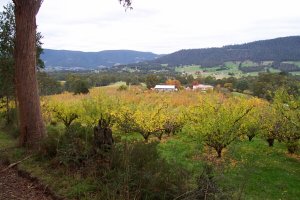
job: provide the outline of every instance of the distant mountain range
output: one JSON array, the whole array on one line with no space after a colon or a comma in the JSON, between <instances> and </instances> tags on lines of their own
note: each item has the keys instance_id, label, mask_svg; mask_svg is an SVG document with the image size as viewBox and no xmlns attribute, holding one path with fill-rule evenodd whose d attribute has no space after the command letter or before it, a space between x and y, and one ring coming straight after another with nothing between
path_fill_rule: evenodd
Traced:
<instances>
[{"instance_id":1,"label":"distant mountain range","mask_svg":"<svg viewBox=\"0 0 300 200\"><path fill-rule=\"evenodd\" d=\"M189 65L195 64L196 65L200 65L204 67L209 67L221 65L225 62L230 61L244 61L249 60L257 62L262 61L275 61L279 62L288 61L300 61L300 36L292 36L288 37L285 37L267 40L262 40L244 44L237 45L233 45L225 46L220 48L216 48L194 49L182 50L163 56L152 61L147 64L169 64L170 66Z\"/></svg>"},{"instance_id":2,"label":"distant mountain range","mask_svg":"<svg viewBox=\"0 0 300 200\"><path fill-rule=\"evenodd\" d=\"M45 49L41 57L45 64L47 70L79 70L94 69L113 66L121 64L125 64L142 62L147 60L151 60L155 59L159 57L159 55L149 52L144 52L128 50L111 50L96 52L68 51L70 50L59 50Z\"/></svg>"},{"instance_id":3,"label":"distant mountain range","mask_svg":"<svg viewBox=\"0 0 300 200\"><path fill-rule=\"evenodd\" d=\"M300 36L292 36L288 37L285 37L267 40L262 40L244 44L234 45L230 45L218 48L214 48L192 49L182 50L166 55L159 55L149 52L143 52L128 50L111 50L96 52L84 52L78 51L58 50L44 49L44 52L41 57L45 63L46 70L81 70L100 69L105 67L120 66L121 68L125 66L141 68L149 70L152 68L159 69L162 65L167 66L171 69L175 66L188 65L200 65L204 67L213 67L222 65L226 62L231 61L242 61L250 60L255 62L266 61L275 61L272 63L277 63L279 69L280 67L280 63L286 61L300 61Z\"/></svg>"}]
</instances>

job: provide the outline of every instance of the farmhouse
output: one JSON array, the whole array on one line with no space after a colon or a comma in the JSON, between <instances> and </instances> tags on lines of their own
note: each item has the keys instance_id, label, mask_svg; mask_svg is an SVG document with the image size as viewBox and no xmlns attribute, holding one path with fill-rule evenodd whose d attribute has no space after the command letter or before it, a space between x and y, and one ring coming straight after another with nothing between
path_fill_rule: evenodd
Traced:
<instances>
[{"instance_id":1,"label":"farmhouse","mask_svg":"<svg viewBox=\"0 0 300 200\"><path fill-rule=\"evenodd\" d=\"M154 89L154 90L159 91L177 91L177 87L176 89L175 85L156 85Z\"/></svg>"},{"instance_id":2,"label":"farmhouse","mask_svg":"<svg viewBox=\"0 0 300 200\"><path fill-rule=\"evenodd\" d=\"M210 85L199 84L197 85L193 85L193 90L197 90L204 91L213 90L214 87Z\"/></svg>"}]
</instances>

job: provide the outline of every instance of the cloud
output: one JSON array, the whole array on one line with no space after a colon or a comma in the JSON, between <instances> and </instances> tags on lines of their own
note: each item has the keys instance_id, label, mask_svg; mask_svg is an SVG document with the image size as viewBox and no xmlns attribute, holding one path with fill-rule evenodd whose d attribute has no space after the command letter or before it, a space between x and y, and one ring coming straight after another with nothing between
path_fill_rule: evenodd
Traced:
<instances>
[{"instance_id":1,"label":"cloud","mask_svg":"<svg viewBox=\"0 0 300 200\"><path fill-rule=\"evenodd\" d=\"M8 5L6 4L13 2L10 0L1 0L0 5L0 12L1 10L2 12L3 6Z\"/></svg>"},{"instance_id":2,"label":"cloud","mask_svg":"<svg viewBox=\"0 0 300 200\"><path fill-rule=\"evenodd\" d=\"M225 0L187 0L183 1L165 0L133 0L134 9L126 11L116 0L62 0L45 0L37 17L39 31L44 35L44 48L67 49L89 51L96 51L108 49L130 49L148 51L159 53L169 53L180 49L210 47L247 42L264 39L300 34L300 16L298 0L275 1L271 0Z\"/></svg>"}]
</instances>

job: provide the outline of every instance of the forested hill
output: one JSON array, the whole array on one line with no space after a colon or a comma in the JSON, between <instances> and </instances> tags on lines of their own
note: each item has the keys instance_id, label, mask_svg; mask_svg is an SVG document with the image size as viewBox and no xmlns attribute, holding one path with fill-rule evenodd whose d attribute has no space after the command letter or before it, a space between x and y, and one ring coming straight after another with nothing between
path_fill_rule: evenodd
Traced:
<instances>
[{"instance_id":1,"label":"forested hill","mask_svg":"<svg viewBox=\"0 0 300 200\"><path fill-rule=\"evenodd\" d=\"M267 40L263 40L239 45L231 45L220 48L193 49L186 50L182 50L166 55L155 60L150 63L157 64L168 64L173 66L184 65L193 65L191 64L201 65L207 67L213 66L220 65L228 61L243 61L247 60L258 61L300 61L300 36L291 36L289 37L285 37Z\"/></svg>"},{"instance_id":2,"label":"forested hill","mask_svg":"<svg viewBox=\"0 0 300 200\"><path fill-rule=\"evenodd\" d=\"M110 67L118 64L122 64L135 63L144 61L149 60L153 60L159 56L155 54L150 52L143 52L127 50L109 50L97 52L83 52L79 51L59 50L44 49L44 52L41 57L45 64L46 68L74 69L78 68L83 69L88 69L100 67Z\"/></svg>"}]
</instances>

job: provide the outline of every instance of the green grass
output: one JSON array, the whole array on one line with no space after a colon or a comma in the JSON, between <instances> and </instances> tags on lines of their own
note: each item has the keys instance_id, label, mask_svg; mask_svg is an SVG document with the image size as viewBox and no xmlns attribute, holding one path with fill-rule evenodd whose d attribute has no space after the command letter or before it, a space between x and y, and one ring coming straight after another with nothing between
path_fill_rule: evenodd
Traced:
<instances>
[{"instance_id":1,"label":"green grass","mask_svg":"<svg viewBox=\"0 0 300 200\"><path fill-rule=\"evenodd\" d=\"M1 131L0 132L0 150L1 150L15 146L16 142L17 141L14 141L12 137L11 137L7 134L6 134Z\"/></svg>"},{"instance_id":2,"label":"green grass","mask_svg":"<svg viewBox=\"0 0 300 200\"><path fill-rule=\"evenodd\" d=\"M241 97L251 98L253 96L250 96L250 95L238 92L232 92L230 93L234 96Z\"/></svg>"},{"instance_id":3,"label":"green grass","mask_svg":"<svg viewBox=\"0 0 300 200\"><path fill-rule=\"evenodd\" d=\"M196 73L194 72L198 71L202 70L201 66L197 65L192 65L190 66L176 67L175 71L179 72L192 73Z\"/></svg>"},{"instance_id":4,"label":"green grass","mask_svg":"<svg viewBox=\"0 0 300 200\"><path fill-rule=\"evenodd\" d=\"M195 173L198 173L202 168L203 163L201 160L195 159L199 154L203 151L202 146L194 142L189 138L185 136L177 136L173 138L172 138L165 142L160 144L159 146L159 150L163 158L164 158L171 163L174 164L178 165L186 169Z\"/></svg>"},{"instance_id":5,"label":"green grass","mask_svg":"<svg viewBox=\"0 0 300 200\"><path fill-rule=\"evenodd\" d=\"M291 156L286 153L285 145L276 141L274 147L270 148L264 140L255 137L253 142L243 141L237 141L230 145L224 152L222 161L224 169L221 174L218 170L216 174L221 186L237 191L241 191L243 199L297 199L300 195L300 154L299 150L295 156ZM99 181L93 177L84 177L78 172L67 171L63 169L55 167L51 167L50 161L45 159L36 159L39 157L33 157L19 164L20 168L30 172L35 176L40 178L43 182L59 194L67 197L71 199L95 199L99 190ZM195 183L195 178L199 176L203 168L205 156L215 157L216 155L213 149L209 155L206 149L201 142L189 137L187 133L191 130L186 129L183 133L164 140L158 145L160 155L173 165L180 166L194 174L191 181ZM16 144L16 140L0 131L0 149L2 149L14 146ZM24 149L13 149L7 152L9 157L12 161L20 160L26 156ZM215 164L217 170L220 164ZM3 156L0 152L0 158ZM139 137L135 135L132 137Z\"/></svg>"},{"instance_id":6,"label":"green grass","mask_svg":"<svg viewBox=\"0 0 300 200\"><path fill-rule=\"evenodd\" d=\"M300 195L300 161L299 150L294 157L287 154L286 148L283 143L276 142L274 147L268 147L267 143L263 140L255 137L252 142L244 141L238 141L230 145L223 155L225 164L225 171L221 174L216 173L221 183L224 187L242 191L243 197L245 199L297 199ZM203 162L203 147L195 141L194 141L186 137L177 136L160 145L161 155L171 162L180 165L189 170L193 171L195 177L199 176L199 172L202 170ZM212 151L212 156L213 158L216 152Z\"/></svg>"},{"instance_id":7,"label":"green grass","mask_svg":"<svg viewBox=\"0 0 300 200\"><path fill-rule=\"evenodd\" d=\"M196 72L201 72L201 75L205 77L209 76L213 76L217 78L218 79L226 78L232 76L232 73L235 78L240 78L244 76L258 76L259 72L256 72L244 73L238 69L240 62L225 62L223 65L228 69L222 70L217 70L221 68L218 66L206 67L202 67L199 65L192 65L188 66L178 67L175 70L176 72L192 74L196 77ZM249 67L253 66L262 65L261 64L268 68L270 72L274 73L278 73L281 71L280 70L272 68L271 67L273 61L264 61L261 63L259 63L248 60L249 61L244 61L241 66L244 67ZM300 67L300 61L287 61L286 63L294 64ZM294 75L300 75L300 72L290 72Z\"/></svg>"},{"instance_id":8,"label":"green grass","mask_svg":"<svg viewBox=\"0 0 300 200\"><path fill-rule=\"evenodd\" d=\"M268 146L266 142L260 139L255 139L251 142L245 141L241 142L237 142L229 148L229 153L232 159L238 163L235 167L231 167L226 173L228 181L226 183L233 187L237 185L244 185L244 195L245 199L297 199L300 195L300 160L287 155L285 146L277 142L273 148Z\"/></svg>"},{"instance_id":9,"label":"green grass","mask_svg":"<svg viewBox=\"0 0 300 200\"><path fill-rule=\"evenodd\" d=\"M178 67L174 70L177 72L192 74L192 75L196 76L196 72L201 72L201 75L205 77L208 76L214 76L217 78L221 78L228 77L232 76L228 74L233 73L234 73L235 76L241 76L242 74L242 72L238 70L238 66L237 63L233 62L227 62L223 64L229 69L218 71L219 68L220 70L220 66L210 67L202 67L198 65L185 66L181 67Z\"/></svg>"},{"instance_id":10,"label":"green grass","mask_svg":"<svg viewBox=\"0 0 300 200\"><path fill-rule=\"evenodd\" d=\"M295 62L293 63L299 67L300 67L300 61Z\"/></svg>"},{"instance_id":11,"label":"green grass","mask_svg":"<svg viewBox=\"0 0 300 200\"><path fill-rule=\"evenodd\" d=\"M230 145L223 155L223 161L225 164L225 171L215 173L223 188L230 188L233 190L241 191L243 199L297 199L300 195L300 163L299 150L296 157L288 155L286 148L283 144L276 142L274 147L268 147L267 143L263 140L255 137L252 142L244 141L238 141ZM177 136L177 137L170 140L160 145L160 151L165 158L194 172L196 178L204 165L202 158L203 149L196 142L184 137L182 138ZM212 151L212 158L216 152ZM200 159L196 159L198 154Z\"/></svg>"},{"instance_id":12,"label":"green grass","mask_svg":"<svg viewBox=\"0 0 300 200\"><path fill-rule=\"evenodd\" d=\"M249 67L259 65L258 63L248 60L246 62L245 60L242 64L242 67Z\"/></svg>"},{"instance_id":13,"label":"green grass","mask_svg":"<svg viewBox=\"0 0 300 200\"><path fill-rule=\"evenodd\" d=\"M264 65L271 66L273 63L273 61L263 61L262 64Z\"/></svg>"},{"instance_id":14,"label":"green grass","mask_svg":"<svg viewBox=\"0 0 300 200\"><path fill-rule=\"evenodd\" d=\"M300 66L300 61L287 61L282 63L294 64L298 66L299 68Z\"/></svg>"},{"instance_id":15,"label":"green grass","mask_svg":"<svg viewBox=\"0 0 300 200\"><path fill-rule=\"evenodd\" d=\"M296 75L300 75L300 72L291 72L291 74Z\"/></svg>"},{"instance_id":16,"label":"green grass","mask_svg":"<svg viewBox=\"0 0 300 200\"><path fill-rule=\"evenodd\" d=\"M268 68L271 73L277 73L282 72L280 70L272 68Z\"/></svg>"},{"instance_id":17,"label":"green grass","mask_svg":"<svg viewBox=\"0 0 300 200\"><path fill-rule=\"evenodd\" d=\"M234 74L235 77L241 77L246 75L244 73L238 69L239 63L240 62L225 62L224 65L227 69L221 70L217 70L220 69L220 66L204 67L202 67L198 65L185 66L181 67L178 67L174 70L177 72L186 73L194 75L196 78L196 72L201 72L201 75L205 77L209 76L213 76L217 78L218 79L226 78L232 76L231 74Z\"/></svg>"}]
</instances>

